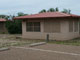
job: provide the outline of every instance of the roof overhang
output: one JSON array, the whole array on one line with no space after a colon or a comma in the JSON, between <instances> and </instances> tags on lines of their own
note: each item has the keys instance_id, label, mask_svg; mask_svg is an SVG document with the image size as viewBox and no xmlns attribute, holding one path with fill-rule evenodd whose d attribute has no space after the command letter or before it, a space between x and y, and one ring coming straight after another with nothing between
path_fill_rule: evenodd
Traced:
<instances>
[{"instance_id":1,"label":"roof overhang","mask_svg":"<svg viewBox=\"0 0 80 60\"><path fill-rule=\"evenodd\" d=\"M16 20L20 20L29 19L35 19L48 18L80 18L80 16L72 14L68 14L59 12L45 12L47 13L42 13L30 15L17 17L13 18Z\"/></svg>"},{"instance_id":2,"label":"roof overhang","mask_svg":"<svg viewBox=\"0 0 80 60\"><path fill-rule=\"evenodd\" d=\"M6 19L1 18L0 21L1 22L6 22Z\"/></svg>"}]
</instances>

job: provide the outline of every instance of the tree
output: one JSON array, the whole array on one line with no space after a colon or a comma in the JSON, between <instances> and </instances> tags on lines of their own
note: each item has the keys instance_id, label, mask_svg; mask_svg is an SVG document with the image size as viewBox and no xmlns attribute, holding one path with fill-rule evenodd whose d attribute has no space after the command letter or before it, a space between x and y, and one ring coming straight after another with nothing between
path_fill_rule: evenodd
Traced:
<instances>
[{"instance_id":1,"label":"tree","mask_svg":"<svg viewBox=\"0 0 80 60\"><path fill-rule=\"evenodd\" d=\"M56 9L52 8L48 9L49 10L44 9L39 12L39 13L48 12L54 12L59 11L58 7L54 8Z\"/></svg>"},{"instance_id":2,"label":"tree","mask_svg":"<svg viewBox=\"0 0 80 60\"><path fill-rule=\"evenodd\" d=\"M24 16L29 14L25 14L21 12L20 12L16 15L20 16Z\"/></svg>"},{"instance_id":3,"label":"tree","mask_svg":"<svg viewBox=\"0 0 80 60\"><path fill-rule=\"evenodd\" d=\"M0 18L3 18L8 19L10 17L7 15L0 15Z\"/></svg>"},{"instance_id":4,"label":"tree","mask_svg":"<svg viewBox=\"0 0 80 60\"><path fill-rule=\"evenodd\" d=\"M50 12L54 12L59 11L58 7L54 8L51 8L47 11Z\"/></svg>"},{"instance_id":5,"label":"tree","mask_svg":"<svg viewBox=\"0 0 80 60\"><path fill-rule=\"evenodd\" d=\"M71 10L69 9L65 9L61 12L71 14Z\"/></svg>"},{"instance_id":6,"label":"tree","mask_svg":"<svg viewBox=\"0 0 80 60\"><path fill-rule=\"evenodd\" d=\"M15 20L14 22L12 21L6 21L6 26L8 30L9 33L12 34L21 34L22 32L22 25L21 20Z\"/></svg>"},{"instance_id":7,"label":"tree","mask_svg":"<svg viewBox=\"0 0 80 60\"><path fill-rule=\"evenodd\" d=\"M55 9L54 8L50 8L47 12L55 12Z\"/></svg>"},{"instance_id":8,"label":"tree","mask_svg":"<svg viewBox=\"0 0 80 60\"><path fill-rule=\"evenodd\" d=\"M17 16L11 15L7 18L8 20L7 22L6 20L6 25L7 29L10 34L21 34L22 32L22 20L15 20L12 18L19 16L24 16L29 14L25 14L21 12L20 12L16 14L18 15Z\"/></svg>"},{"instance_id":9,"label":"tree","mask_svg":"<svg viewBox=\"0 0 80 60\"><path fill-rule=\"evenodd\" d=\"M15 20L12 18L19 16L23 16L28 15L21 12L20 12L16 15L18 16L10 15L8 19L9 20L11 20L6 22L6 26L8 30L9 33L12 34L21 34L22 32L22 20Z\"/></svg>"},{"instance_id":10,"label":"tree","mask_svg":"<svg viewBox=\"0 0 80 60\"><path fill-rule=\"evenodd\" d=\"M44 9L39 12L39 13L48 12Z\"/></svg>"},{"instance_id":11,"label":"tree","mask_svg":"<svg viewBox=\"0 0 80 60\"><path fill-rule=\"evenodd\" d=\"M56 6L55 11L59 11L58 6L57 8Z\"/></svg>"},{"instance_id":12,"label":"tree","mask_svg":"<svg viewBox=\"0 0 80 60\"><path fill-rule=\"evenodd\" d=\"M5 18L7 16L5 15L0 15L0 18Z\"/></svg>"}]
</instances>

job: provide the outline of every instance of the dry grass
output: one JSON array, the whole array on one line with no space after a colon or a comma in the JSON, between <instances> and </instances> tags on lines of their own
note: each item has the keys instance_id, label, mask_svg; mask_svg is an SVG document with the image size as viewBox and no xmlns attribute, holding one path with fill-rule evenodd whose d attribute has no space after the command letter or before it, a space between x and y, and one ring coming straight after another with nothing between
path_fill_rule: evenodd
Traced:
<instances>
[{"instance_id":1,"label":"dry grass","mask_svg":"<svg viewBox=\"0 0 80 60\"><path fill-rule=\"evenodd\" d=\"M63 41L49 41L49 43L59 44L70 45L80 46L80 38L75 38L75 39Z\"/></svg>"},{"instance_id":2,"label":"dry grass","mask_svg":"<svg viewBox=\"0 0 80 60\"><path fill-rule=\"evenodd\" d=\"M13 35L7 34L4 34L0 35L0 48L5 47L17 46L28 45L32 43L41 42L46 41L44 40L36 40L24 39L20 37L22 35ZM64 41L49 41L49 43L56 44L60 44L71 45L80 46L80 38L75 38L75 39Z\"/></svg>"},{"instance_id":3,"label":"dry grass","mask_svg":"<svg viewBox=\"0 0 80 60\"><path fill-rule=\"evenodd\" d=\"M5 47L18 46L27 45L32 43L41 42L43 40L32 40L20 38L21 35L12 35L6 34L8 35L0 35L0 48Z\"/></svg>"}]
</instances>

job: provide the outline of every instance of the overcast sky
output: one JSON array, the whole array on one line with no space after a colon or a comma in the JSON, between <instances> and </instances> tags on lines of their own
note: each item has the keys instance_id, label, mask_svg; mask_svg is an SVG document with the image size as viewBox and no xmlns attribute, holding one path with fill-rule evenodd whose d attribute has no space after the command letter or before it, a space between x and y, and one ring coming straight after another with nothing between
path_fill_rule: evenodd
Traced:
<instances>
[{"instance_id":1,"label":"overcast sky","mask_svg":"<svg viewBox=\"0 0 80 60\"><path fill-rule=\"evenodd\" d=\"M8 15L12 14L13 15L19 12L23 12L28 14L32 14L37 13L41 10L43 9L47 9L52 8L59 7L60 11L61 10L65 8L67 9L71 9L72 12L71 13L80 15L80 0L0 0L0 14L8 14Z\"/></svg>"}]
</instances>

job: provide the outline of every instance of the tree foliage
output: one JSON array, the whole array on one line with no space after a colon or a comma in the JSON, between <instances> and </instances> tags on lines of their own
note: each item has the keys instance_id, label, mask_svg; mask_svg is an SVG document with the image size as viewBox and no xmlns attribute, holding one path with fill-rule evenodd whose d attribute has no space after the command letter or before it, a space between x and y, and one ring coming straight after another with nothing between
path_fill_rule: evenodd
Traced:
<instances>
[{"instance_id":1,"label":"tree foliage","mask_svg":"<svg viewBox=\"0 0 80 60\"><path fill-rule=\"evenodd\" d=\"M18 16L24 16L29 14L25 14L21 12L20 13L19 11Z\"/></svg>"},{"instance_id":2,"label":"tree foliage","mask_svg":"<svg viewBox=\"0 0 80 60\"><path fill-rule=\"evenodd\" d=\"M8 19L10 17L7 15L0 15L0 18L3 18Z\"/></svg>"},{"instance_id":3,"label":"tree foliage","mask_svg":"<svg viewBox=\"0 0 80 60\"><path fill-rule=\"evenodd\" d=\"M39 13L48 12L55 12L59 11L58 7L54 8L51 8L47 10L45 9L41 10Z\"/></svg>"},{"instance_id":4,"label":"tree foliage","mask_svg":"<svg viewBox=\"0 0 80 60\"><path fill-rule=\"evenodd\" d=\"M63 11L61 12L71 14L71 10L69 9L63 9Z\"/></svg>"},{"instance_id":5,"label":"tree foliage","mask_svg":"<svg viewBox=\"0 0 80 60\"><path fill-rule=\"evenodd\" d=\"M54 8L50 8L47 12L55 12L59 11L58 7Z\"/></svg>"},{"instance_id":6,"label":"tree foliage","mask_svg":"<svg viewBox=\"0 0 80 60\"><path fill-rule=\"evenodd\" d=\"M38 13L49 12L59 12L59 8L57 7L55 8L51 8L47 10L45 9L42 10ZM71 14L71 10L69 9L62 9L64 10L60 12L65 13Z\"/></svg>"},{"instance_id":7,"label":"tree foliage","mask_svg":"<svg viewBox=\"0 0 80 60\"><path fill-rule=\"evenodd\" d=\"M55 9L54 8L50 8L47 12L55 12Z\"/></svg>"},{"instance_id":8,"label":"tree foliage","mask_svg":"<svg viewBox=\"0 0 80 60\"><path fill-rule=\"evenodd\" d=\"M39 12L40 13L47 12L46 9L44 9Z\"/></svg>"},{"instance_id":9,"label":"tree foliage","mask_svg":"<svg viewBox=\"0 0 80 60\"><path fill-rule=\"evenodd\" d=\"M6 26L8 30L9 33L12 34L21 34L22 32L22 25L21 20L16 20L14 21L8 21L6 22Z\"/></svg>"},{"instance_id":10,"label":"tree foliage","mask_svg":"<svg viewBox=\"0 0 80 60\"><path fill-rule=\"evenodd\" d=\"M20 20L13 20L14 16L12 16L10 15L8 19L13 19L6 22L6 26L8 30L9 33L12 34L21 34L22 32L22 21ZM21 12L16 15L18 16L23 16L28 14L21 13Z\"/></svg>"},{"instance_id":11,"label":"tree foliage","mask_svg":"<svg viewBox=\"0 0 80 60\"><path fill-rule=\"evenodd\" d=\"M58 6L57 8L56 6L55 11L57 11L58 13L59 9Z\"/></svg>"}]
</instances>

